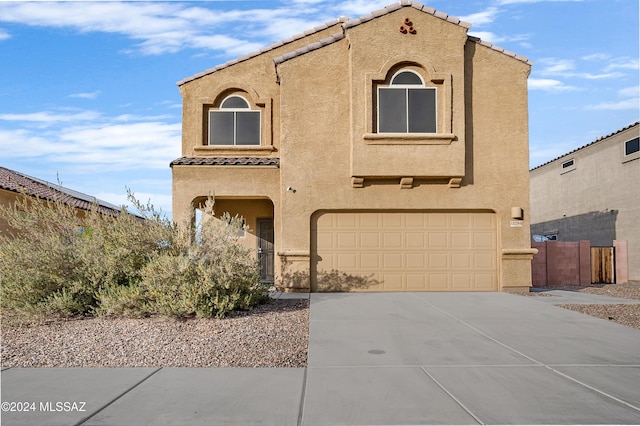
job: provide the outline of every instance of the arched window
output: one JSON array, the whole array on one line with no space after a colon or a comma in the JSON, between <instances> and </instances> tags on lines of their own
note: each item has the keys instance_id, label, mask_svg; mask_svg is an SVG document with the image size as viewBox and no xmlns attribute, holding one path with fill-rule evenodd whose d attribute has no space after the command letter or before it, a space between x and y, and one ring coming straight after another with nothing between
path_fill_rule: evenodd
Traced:
<instances>
[{"instance_id":1,"label":"arched window","mask_svg":"<svg viewBox=\"0 0 640 426\"><path fill-rule=\"evenodd\" d=\"M260 145L260 111L251 110L249 102L244 98L238 95L231 95L222 101L219 109L213 109L209 110L209 145Z\"/></svg>"},{"instance_id":2,"label":"arched window","mask_svg":"<svg viewBox=\"0 0 640 426\"><path fill-rule=\"evenodd\" d=\"M401 70L392 77L389 86L378 87L378 133L437 133L436 106L436 89L432 87L426 87L422 78L419 74L409 70Z\"/></svg>"}]
</instances>

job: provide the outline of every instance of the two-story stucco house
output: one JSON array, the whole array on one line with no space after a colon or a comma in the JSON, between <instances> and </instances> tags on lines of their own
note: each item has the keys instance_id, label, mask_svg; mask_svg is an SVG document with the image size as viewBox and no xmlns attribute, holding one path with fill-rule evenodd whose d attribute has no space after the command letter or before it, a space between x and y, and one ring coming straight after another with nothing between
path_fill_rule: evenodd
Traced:
<instances>
[{"instance_id":1,"label":"two-story stucco house","mask_svg":"<svg viewBox=\"0 0 640 426\"><path fill-rule=\"evenodd\" d=\"M249 229L243 241L258 252L263 265L263 279L274 279L277 287L297 291L528 291L531 281L531 250L529 222L528 129L527 82L531 64L527 59L467 35L471 25L416 2L403 1L357 19L342 18L178 82L183 101L183 157L172 162L174 222L185 223L208 195L214 196L216 217L225 212L244 216Z\"/></svg>"}]
</instances>

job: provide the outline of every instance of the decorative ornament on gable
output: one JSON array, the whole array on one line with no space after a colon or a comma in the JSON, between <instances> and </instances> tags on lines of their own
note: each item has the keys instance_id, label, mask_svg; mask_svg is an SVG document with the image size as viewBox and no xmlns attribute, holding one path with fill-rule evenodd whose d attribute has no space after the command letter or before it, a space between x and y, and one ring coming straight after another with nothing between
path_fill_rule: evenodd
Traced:
<instances>
[{"instance_id":1,"label":"decorative ornament on gable","mask_svg":"<svg viewBox=\"0 0 640 426\"><path fill-rule=\"evenodd\" d=\"M410 18L405 18L401 27L400 25L399 31L403 34L407 34L407 33L415 35L417 32L413 25L413 24Z\"/></svg>"}]
</instances>

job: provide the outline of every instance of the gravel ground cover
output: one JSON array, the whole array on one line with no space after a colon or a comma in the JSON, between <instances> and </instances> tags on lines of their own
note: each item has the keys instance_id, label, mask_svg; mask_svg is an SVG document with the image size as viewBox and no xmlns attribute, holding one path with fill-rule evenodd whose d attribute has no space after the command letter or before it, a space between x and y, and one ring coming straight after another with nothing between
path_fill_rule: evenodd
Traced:
<instances>
[{"instance_id":1,"label":"gravel ground cover","mask_svg":"<svg viewBox=\"0 0 640 426\"><path fill-rule=\"evenodd\" d=\"M304 367L307 363L309 300L274 300L249 312L239 312L225 319L175 319L163 318L123 319L89 318L38 325L15 327L2 324L2 342L1 365L5 367Z\"/></svg>"},{"instance_id":2,"label":"gravel ground cover","mask_svg":"<svg viewBox=\"0 0 640 426\"><path fill-rule=\"evenodd\" d=\"M589 305L575 304L565 304L556 306L618 323L633 328L640 329L640 304L593 304ZM555 289L560 290L574 291L623 298L640 300L640 285L636 284L623 285L621 284L612 284L610 285L595 285L588 287L569 286L549 288L551 290ZM545 292L537 293L532 292L528 294L533 296L545 295Z\"/></svg>"},{"instance_id":3,"label":"gravel ground cover","mask_svg":"<svg viewBox=\"0 0 640 426\"><path fill-rule=\"evenodd\" d=\"M125 319L88 318L37 325L16 327L2 324L1 365L5 367L303 367L307 365L309 303L306 298L272 301L249 312L239 312L226 319L187 319L183 320L163 318ZM558 306L640 329L640 304L630 305L615 304L611 305L562 305ZM604 286L578 287L574 286L553 288L558 289L640 300L640 285L606 285ZM528 293L532 296L544 297L545 293Z\"/></svg>"}]
</instances>

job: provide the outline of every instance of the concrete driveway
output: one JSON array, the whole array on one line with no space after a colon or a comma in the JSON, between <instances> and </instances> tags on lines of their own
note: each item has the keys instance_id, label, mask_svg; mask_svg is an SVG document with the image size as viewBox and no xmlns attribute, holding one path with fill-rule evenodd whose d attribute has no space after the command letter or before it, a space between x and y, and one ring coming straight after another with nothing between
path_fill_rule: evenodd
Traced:
<instances>
[{"instance_id":1,"label":"concrete driveway","mask_svg":"<svg viewBox=\"0 0 640 426\"><path fill-rule=\"evenodd\" d=\"M303 420L314 424L640 424L640 331L542 303L543 297L528 297L499 293L396 293L392 294L313 294L311 308L309 362Z\"/></svg>"},{"instance_id":2,"label":"concrete driveway","mask_svg":"<svg viewBox=\"0 0 640 426\"><path fill-rule=\"evenodd\" d=\"M7 402L34 402L35 409L28 412L3 411L1 424L52 424L117 425L300 424L311 425L370 424L640 424L640 331L563 309L542 301L545 297L528 297L499 293L396 293L392 294L311 294L309 361L307 369L190 369L186 368L86 369L7 369L1 373L3 410ZM84 402L83 411L55 409L57 402Z\"/></svg>"}]
</instances>

